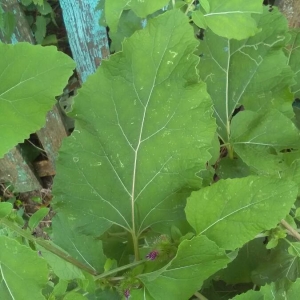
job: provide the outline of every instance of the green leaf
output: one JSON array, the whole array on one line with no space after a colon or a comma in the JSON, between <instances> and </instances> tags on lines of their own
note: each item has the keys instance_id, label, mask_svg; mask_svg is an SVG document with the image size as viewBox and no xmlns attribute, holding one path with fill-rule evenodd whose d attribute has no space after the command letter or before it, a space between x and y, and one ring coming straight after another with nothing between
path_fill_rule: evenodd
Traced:
<instances>
[{"instance_id":1,"label":"green leaf","mask_svg":"<svg viewBox=\"0 0 300 300\"><path fill-rule=\"evenodd\" d=\"M259 291L249 290L247 292L234 297L234 298L231 299L238 300L267 300L263 297L265 296Z\"/></svg>"},{"instance_id":2,"label":"green leaf","mask_svg":"<svg viewBox=\"0 0 300 300\"><path fill-rule=\"evenodd\" d=\"M259 113L248 111L243 111L239 113L232 119L231 126L231 136L230 141L234 149L240 157L247 165L252 167L260 174L275 174L277 177L284 166L282 163L282 159L274 150L279 151L292 148L298 148L300 143L299 131L290 119L277 110L272 109L267 112Z\"/></svg>"},{"instance_id":3,"label":"green leaf","mask_svg":"<svg viewBox=\"0 0 300 300\"><path fill-rule=\"evenodd\" d=\"M289 147L297 147L299 144L299 132L290 119L289 119L277 110L270 110L262 114L256 113L257 112L245 111L241 112L234 117L231 124L231 141L234 146L243 145L270 146L279 151L280 151Z\"/></svg>"},{"instance_id":4,"label":"green leaf","mask_svg":"<svg viewBox=\"0 0 300 300\"><path fill-rule=\"evenodd\" d=\"M296 82L291 88L295 98L300 98L300 63L299 65L300 57L300 33L299 29L290 29L289 33L291 34L291 38L285 49L285 51L287 58L287 63L291 68L294 72L295 76L295 80Z\"/></svg>"},{"instance_id":5,"label":"green leaf","mask_svg":"<svg viewBox=\"0 0 300 300\"><path fill-rule=\"evenodd\" d=\"M61 296L66 292L68 285L68 281L64 280L63 280L60 278L59 282L55 285L53 290L52 295L57 296Z\"/></svg>"},{"instance_id":6,"label":"green leaf","mask_svg":"<svg viewBox=\"0 0 300 300\"><path fill-rule=\"evenodd\" d=\"M261 288L260 292L264 297L265 298L261 298L265 300L282 299L296 299L299 297L300 289L300 279L298 279L294 282L293 282L286 280L279 282L272 283L271 285L267 285Z\"/></svg>"},{"instance_id":7,"label":"green leaf","mask_svg":"<svg viewBox=\"0 0 300 300\"><path fill-rule=\"evenodd\" d=\"M260 0L245 1L243 0L234 0L228 1L210 0L209 3L205 1L203 6L202 1L200 3L204 9L193 12L192 17L193 21L198 27L203 28L207 26L215 33L220 36L230 39L235 39L239 40L247 38L254 35L259 32L255 20L251 16L251 14L258 14L262 13L262 4Z\"/></svg>"},{"instance_id":8,"label":"green leaf","mask_svg":"<svg viewBox=\"0 0 300 300\"><path fill-rule=\"evenodd\" d=\"M29 228L33 231L39 224L49 212L50 209L46 207L42 207L33 214L30 218L28 224Z\"/></svg>"},{"instance_id":9,"label":"green leaf","mask_svg":"<svg viewBox=\"0 0 300 300\"><path fill-rule=\"evenodd\" d=\"M277 223L287 215L297 196L298 189L295 183L278 179L250 176L245 178L241 178L221 180L211 186L192 193L187 202L186 210L187 220L198 234L204 234L210 239L214 241L221 247L230 250L240 247L253 238L262 231L275 227Z\"/></svg>"},{"instance_id":10,"label":"green leaf","mask_svg":"<svg viewBox=\"0 0 300 300\"><path fill-rule=\"evenodd\" d=\"M43 16L37 16L35 24L36 25L35 36L36 40L38 44L42 44L44 37L45 39L46 33L46 27L47 23L46 22L46 18Z\"/></svg>"},{"instance_id":11,"label":"green leaf","mask_svg":"<svg viewBox=\"0 0 300 300\"><path fill-rule=\"evenodd\" d=\"M130 4L130 8L134 11L136 15L142 18L146 18L149 15L161 9L168 4L169 0L159 0L145 1L135 0L131 0L129 6Z\"/></svg>"},{"instance_id":12,"label":"green leaf","mask_svg":"<svg viewBox=\"0 0 300 300\"><path fill-rule=\"evenodd\" d=\"M87 236L75 231L72 227L68 221L68 218L61 215L54 217L52 221L53 236L53 240L55 244L59 246L69 253L72 257L93 269L99 273L103 272L106 259L103 253L102 246L102 241L91 236Z\"/></svg>"},{"instance_id":13,"label":"green leaf","mask_svg":"<svg viewBox=\"0 0 300 300\"><path fill-rule=\"evenodd\" d=\"M200 288L204 280L206 279L218 270L226 266L230 260L226 255L224 250L219 248L215 243L209 240L204 236L197 236L190 240L185 240L179 245L177 254L175 258L163 268L151 273L139 275L138 277L144 284L151 296L155 299L165 299L167 294L169 299L176 300L188 299L195 292Z\"/></svg>"},{"instance_id":14,"label":"green leaf","mask_svg":"<svg viewBox=\"0 0 300 300\"><path fill-rule=\"evenodd\" d=\"M15 15L11 12L7 11L9 12L4 12L1 16L2 20L0 20L1 25L0 28L4 34L5 38L9 40L9 38L10 40L15 29L16 23L16 19Z\"/></svg>"},{"instance_id":15,"label":"green leaf","mask_svg":"<svg viewBox=\"0 0 300 300\"><path fill-rule=\"evenodd\" d=\"M128 8L128 0L117 0L115 1L105 1L105 15L106 23L107 23L109 27L111 32L117 32L118 25L122 12L125 8Z\"/></svg>"},{"instance_id":16,"label":"green leaf","mask_svg":"<svg viewBox=\"0 0 300 300\"><path fill-rule=\"evenodd\" d=\"M87 298L81 294L80 294L76 292L71 292L67 294L63 299L64 300L87 300Z\"/></svg>"},{"instance_id":17,"label":"green leaf","mask_svg":"<svg viewBox=\"0 0 300 300\"><path fill-rule=\"evenodd\" d=\"M251 170L249 166L244 163L239 157L232 159L225 157L219 162L218 167L216 171L217 175L222 179L233 178L237 178L246 177L250 175L254 175L255 173Z\"/></svg>"},{"instance_id":18,"label":"green leaf","mask_svg":"<svg viewBox=\"0 0 300 300\"><path fill-rule=\"evenodd\" d=\"M205 39L200 45L200 50L202 54L199 68L200 76L207 84L208 91L212 98L214 105L215 114L219 128L218 132L224 143L230 142L231 120L234 111L242 104L246 110L258 111L262 113L270 109L275 108L285 113L288 108L293 115L291 104L293 100L287 91L290 85L293 84L293 73L286 64L286 58L282 50L286 44L288 39L286 19L275 9L271 12L265 11L264 14L255 17L262 31L254 36L242 41L231 40L217 36L209 30L205 33ZM273 26L274 22L278 25Z\"/></svg>"},{"instance_id":19,"label":"green leaf","mask_svg":"<svg viewBox=\"0 0 300 300\"><path fill-rule=\"evenodd\" d=\"M213 277L217 280L221 280L225 282L229 285L231 284L233 285L241 283L248 283L253 282L252 275L253 271L262 263L269 259L269 252L266 248L264 242L264 238L255 238L255 239L246 244L240 249L236 258L231 262L230 262L226 268L216 273Z\"/></svg>"},{"instance_id":20,"label":"green leaf","mask_svg":"<svg viewBox=\"0 0 300 300\"><path fill-rule=\"evenodd\" d=\"M136 31L143 28L142 23L142 19L136 16L132 10L127 10L122 12L122 14L119 21L118 28L117 32L110 32L109 34L112 41L111 48L110 46L111 51L117 52L122 50L122 43L124 40L124 38L129 37Z\"/></svg>"},{"instance_id":21,"label":"green leaf","mask_svg":"<svg viewBox=\"0 0 300 300\"><path fill-rule=\"evenodd\" d=\"M53 47L42 48L41 46L35 46L25 43L19 43L15 45L0 44L0 70L2 70L0 74L0 108L1 114L6 118L1 118L0 123L2 140L0 148L0 158L17 144L42 127L45 121L46 112L55 104L55 97L61 93L75 65L73 61L63 53L59 52Z\"/></svg>"},{"instance_id":22,"label":"green leaf","mask_svg":"<svg viewBox=\"0 0 300 300\"><path fill-rule=\"evenodd\" d=\"M26 299L44 300L45 299L42 293L42 289L46 284L48 280L48 274L47 265L44 259L40 258L37 253L33 251L29 248L23 245L20 245L17 241L4 236L0 236L0 283L0 298L5 300Z\"/></svg>"},{"instance_id":23,"label":"green leaf","mask_svg":"<svg viewBox=\"0 0 300 300\"><path fill-rule=\"evenodd\" d=\"M40 246L37 245L37 248L40 252L42 256L47 262L51 268L54 274L62 280L83 279L84 279L84 276L81 270L72 264L62 259L56 255Z\"/></svg>"},{"instance_id":24,"label":"green leaf","mask_svg":"<svg viewBox=\"0 0 300 300\"><path fill-rule=\"evenodd\" d=\"M34 1L30 0L21 0L21 2L24 6L28 6Z\"/></svg>"},{"instance_id":25,"label":"green leaf","mask_svg":"<svg viewBox=\"0 0 300 300\"><path fill-rule=\"evenodd\" d=\"M119 20L122 14L122 11L126 9L131 9L137 16L141 18L145 18L149 15L164 7L164 6L168 4L169 0L153 0L149 1L131 0L132 1L124 0L115 0L113 1L105 1L105 18L111 32L117 32Z\"/></svg>"},{"instance_id":26,"label":"green leaf","mask_svg":"<svg viewBox=\"0 0 300 300\"><path fill-rule=\"evenodd\" d=\"M51 6L48 2L43 2L43 4L42 5L38 5L37 8L37 9L39 12L40 13L43 15L45 15L49 14L53 12L53 10Z\"/></svg>"},{"instance_id":27,"label":"green leaf","mask_svg":"<svg viewBox=\"0 0 300 300\"><path fill-rule=\"evenodd\" d=\"M178 11L170 11L150 21L145 29L136 33L124 42L123 51L112 56L109 61L105 61L97 71L82 88L76 98L72 115L76 120L76 128L72 136L65 141L61 149L57 163L57 173L53 188L55 207L59 214L63 212L71 223L82 232L98 236L114 224L124 228L134 236L139 236L145 229L154 224L163 225L183 217L184 197L177 197L177 192L198 188L202 181L194 174L204 168L210 157L209 151L216 127L215 121L212 117L211 102L203 83L198 81L196 70L198 59L193 53L197 43L186 16Z\"/></svg>"},{"instance_id":28,"label":"green leaf","mask_svg":"<svg viewBox=\"0 0 300 300\"><path fill-rule=\"evenodd\" d=\"M13 205L11 203L7 202L0 202L0 218L3 218L9 215L12 211Z\"/></svg>"}]
</instances>

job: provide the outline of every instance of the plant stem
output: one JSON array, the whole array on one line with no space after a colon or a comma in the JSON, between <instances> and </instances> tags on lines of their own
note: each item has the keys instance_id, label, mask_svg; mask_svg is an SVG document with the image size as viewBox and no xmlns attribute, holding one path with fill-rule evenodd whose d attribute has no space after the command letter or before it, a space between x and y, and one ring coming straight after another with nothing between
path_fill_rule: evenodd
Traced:
<instances>
[{"instance_id":1,"label":"plant stem","mask_svg":"<svg viewBox=\"0 0 300 300\"><path fill-rule=\"evenodd\" d=\"M234 157L234 153L233 148L231 144L228 144L227 149L228 151L228 155L230 159L233 159Z\"/></svg>"},{"instance_id":2,"label":"plant stem","mask_svg":"<svg viewBox=\"0 0 300 300\"><path fill-rule=\"evenodd\" d=\"M107 277L121 271L137 266L147 261L145 258L144 260L142 260L136 261L130 264L116 268L107 272L105 272L101 274L94 277L94 280L96 280Z\"/></svg>"},{"instance_id":3,"label":"plant stem","mask_svg":"<svg viewBox=\"0 0 300 300\"><path fill-rule=\"evenodd\" d=\"M138 237L137 237L135 232L133 232L131 233L132 237L133 246L134 250L135 260L138 261L140 260L139 250L138 243Z\"/></svg>"},{"instance_id":4,"label":"plant stem","mask_svg":"<svg viewBox=\"0 0 300 300\"><path fill-rule=\"evenodd\" d=\"M207 298L200 293L199 292L195 292L194 295L195 296L199 299L204 300L209 300Z\"/></svg>"},{"instance_id":5,"label":"plant stem","mask_svg":"<svg viewBox=\"0 0 300 300\"><path fill-rule=\"evenodd\" d=\"M185 13L185 15L187 15L191 8L194 2L194 0L193 1L192 0L190 4L189 4Z\"/></svg>"},{"instance_id":6,"label":"plant stem","mask_svg":"<svg viewBox=\"0 0 300 300\"><path fill-rule=\"evenodd\" d=\"M173 10L175 7L175 0L172 0Z\"/></svg>"},{"instance_id":7,"label":"plant stem","mask_svg":"<svg viewBox=\"0 0 300 300\"><path fill-rule=\"evenodd\" d=\"M29 233L22 229L6 218L2 218L1 220L0 218L0 223L1 223L11 230L15 232L26 239L35 243L54 254L66 261L69 262L79 268L93 275L97 275L97 271L83 264L72 257L67 253L60 249L55 245L52 242L35 238Z\"/></svg>"},{"instance_id":8,"label":"plant stem","mask_svg":"<svg viewBox=\"0 0 300 300\"><path fill-rule=\"evenodd\" d=\"M282 219L280 223L289 231L291 235L300 241L300 234L288 223L283 219Z\"/></svg>"}]
</instances>

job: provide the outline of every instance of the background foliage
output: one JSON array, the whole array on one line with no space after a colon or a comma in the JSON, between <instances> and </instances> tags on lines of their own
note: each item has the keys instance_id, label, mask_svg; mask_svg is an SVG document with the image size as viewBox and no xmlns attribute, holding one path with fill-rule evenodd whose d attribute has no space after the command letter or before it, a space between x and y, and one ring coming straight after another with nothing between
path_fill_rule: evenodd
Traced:
<instances>
[{"instance_id":1,"label":"background foliage","mask_svg":"<svg viewBox=\"0 0 300 300\"><path fill-rule=\"evenodd\" d=\"M262 8L261 1L234 0L218 5L220 1L131 1L130 5L121 0L101 2L104 14L100 22L110 28L111 51L116 51L81 88L70 114L75 120L75 130L60 149L54 186L52 207L57 213L52 222L51 241L35 238L30 234L49 210L40 210L30 218L27 228L22 229L17 221L15 209L10 202L0 202L0 246L2 250L0 257L0 296L4 299L22 299L23 295L36 299L163 299L272 299L283 294L294 299L299 293L299 200L299 138L297 102L292 103L298 94L298 31L288 29L286 19L275 9ZM74 66L70 58L52 48L20 44L14 46L0 44L2 79L0 105L10 117L0 123L8 134L2 147L2 155L28 135L42 126L44 116L54 98L62 89ZM23 280L12 280L16 272ZM19 112L28 111L25 120ZM39 63L46 55L48 60ZM13 131L18 126L23 130Z\"/></svg>"}]
</instances>

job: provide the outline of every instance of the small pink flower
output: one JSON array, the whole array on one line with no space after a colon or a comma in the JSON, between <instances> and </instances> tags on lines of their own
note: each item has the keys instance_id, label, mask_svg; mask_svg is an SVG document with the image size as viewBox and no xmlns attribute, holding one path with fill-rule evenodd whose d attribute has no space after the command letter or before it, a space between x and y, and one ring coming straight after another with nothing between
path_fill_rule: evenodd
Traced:
<instances>
[{"instance_id":1,"label":"small pink flower","mask_svg":"<svg viewBox=\"0 0 300 300\"><path fill-rule=\"evenodd\" d=\"M124 291L124 295L126 299L127 300L129 299L130 295L130 291L131 290L127 289L125 290Z\"/></svg>"},{"instance_id":2,"label":"small pink flower","mask_svg":"<svg viewBox=\"0 0 300 300\"><path fill-rule=\"evenodd\" d=\"M157 250L154 250L150 252L146 257L148 259L153 261L154 260L155 260L159 253Z\"/></svg>"}]
</instances>

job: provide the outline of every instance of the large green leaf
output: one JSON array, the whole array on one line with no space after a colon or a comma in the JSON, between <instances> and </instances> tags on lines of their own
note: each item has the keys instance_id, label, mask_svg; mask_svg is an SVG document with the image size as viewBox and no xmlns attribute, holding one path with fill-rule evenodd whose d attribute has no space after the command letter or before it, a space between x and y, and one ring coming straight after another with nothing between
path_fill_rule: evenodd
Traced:
<instances>
[{"instance_id":1,"label":"large green leaf","mask_svg":"<svg viewBox=\"0 0 300 300\"><path fill-rule=\"evenodd\" d=\"M167 294L169 299L176 300L188 299L195 292L200 288L204 280L206 279L218 270L226 266L230 260L226 255L224 250L219 248L216 244L205 237L200 235L190 240L183 241L179 246L177 254L175 258L163 268L154 272L138 276L143 283L150 294L155 299L165 299Z\"/></svg>"},{"instance_id":2,"label":"large green leaf","mask_svg":"<svg viewBox=\"0 0 300 300\"><path fill-rule=\"evenodd\" d=\"M199 66L200 76L207 84L208 91L212 98L214 105L215 114L219 128L218 133L224 142L228 142L230 138L232 114L236 108L243 104L246 110L258 111L262 112L274 108L278 109L291 117L293 114L291 107L292 98L288 91L289 86L293 83L293 73L287 65L285 56L282 49L286 44L288 39L286 19L275 9L271 12L265 10L263 15L255 16L259 26L263 30L254 36L242 41L231 40L220 37L208 30L205 34L205 40L200 44L200 48L202 55L201 62ZM278 25L273 26L274 22Z\"/></svg>"},{"instance_id":3,"label":"large green leaf","mask_svg":"<svg viewBox=\"0 0 300 300\"><path fill-rule=\"evenodd\" d=\"M247 242L252 239L260 232L275 227L278 222L287 215L297 196L298 189L295 183L278 179L250 176L245 178L241 178L221 180L211 186L192 193L187 202L186 210L187 220L198 234L204 234L209 238L217 243L221 247L230 250L240 247Z\"/></svg>"},{"instance_id":4,"label":"large green leaf","mask_svg":"<svg viewBox=\"0 0 300 300\"><path fill-rule=\"evenodd\" d=\"M239 40L247 38L254 35L259 31L257 27L256 22L251 16L251 14L255 14L262 13L262 2L259 0L246 1L242 0L232 0L228 1L210 0L208 5L197 11L196 11L191 15L195 24L201 28L209 27L215 34L231 39L237 39ZM201 1L199 5L203 5Z\"/></svg>"},{"instance_id":5,"label":"large green leaf","mask_svg":"<svg viewBox=\"0 0 300 300\"><path fill-rule=\"evenodd\" d=\"M45 286L48 280L48 271L46 261L42 258L38 256L38 253L23 245L20 245L17 241L4 236L0 236L0 298L7 300L30 299L42 300L46 298L42 294L42 290Z\"/></svg>"},{"instance_id":6,"label":"large green leaf","mask_svg":"<svg viewBox=\"0 0 300 300\"><path fill-rule=\"evenodd\" d=\"M61 149L57 163L57 173L53 188L55 209L67 216L68 222L75 223L81 233L88 233L98 236L114 224L124 228L134 236L138 236L151 225L176 220L182 215L185 199L175 195L184 188L199 188L201 181L195 174L204 167L210 157L209 150L216 128L215 121L212 117L211 102L203 83L199 82L196 72L197 57L193 52L197 44L187 18L181 11L170 11L150 21L145 29L137 32L123 43L123 51L112 56L109 61L105 61L78 93L72 115L76 120L76 128L72 136L65 141Z\"/></svg>"},{"instance_id":7,"label":"large green leaf","mask_svg":"<svg viewBox=\"0 0 300 300\"><path fill-rule=\"evenodd\" d=\"M0 83L0 107L1 117L0 121L1 135L0 158L18 143L21 142L44 125L46 113L55 103L55 97L61 93L65 85L75 66L74 62L69 57L62 53L57 51L55 47L49 47L45 48L24 43L19 43L15 45L9 45L0 43Z\"/></svg>"}]
</instances>

